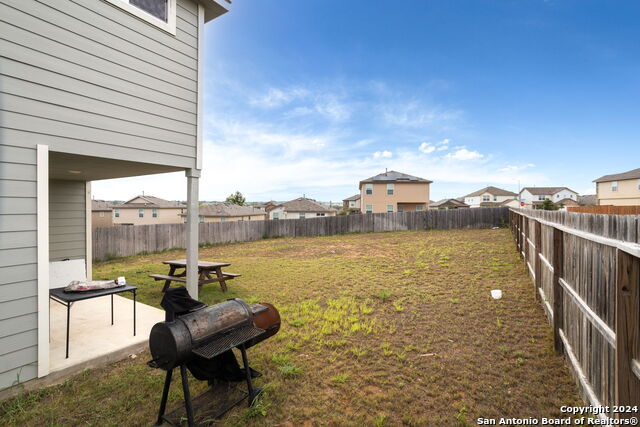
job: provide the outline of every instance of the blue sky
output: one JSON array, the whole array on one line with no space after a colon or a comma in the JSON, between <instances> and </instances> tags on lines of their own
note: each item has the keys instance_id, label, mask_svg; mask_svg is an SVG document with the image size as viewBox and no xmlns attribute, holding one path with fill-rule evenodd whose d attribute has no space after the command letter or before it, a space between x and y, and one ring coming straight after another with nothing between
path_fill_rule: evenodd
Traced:
<instances>
[{"instance_id":1,"label":"blue sky","mask_svg":"<svg viewBox=\"0 0 640 427\"><path fill-rule=\"evenodd\" d=\"M609 0L464 0L378 2L349 0L234 0L231 12L207 24L205 79L205 157L200 199L219 200L237 189L253 200L284 200L304 195L321 200L340 200L357 192L358 181L384 171L385 167L433 180L432 199L460 196L490 184L517 191L518 185L567 186L581 193L592 191L594 178L639 167L640 93L640 2ZM173 175L122 180L111 186L95 183L95 197L127 199L134 188L165 198L185 198L185 185ZM128 194L113 195L117 188Z\"/></svg>"}]
</instances>

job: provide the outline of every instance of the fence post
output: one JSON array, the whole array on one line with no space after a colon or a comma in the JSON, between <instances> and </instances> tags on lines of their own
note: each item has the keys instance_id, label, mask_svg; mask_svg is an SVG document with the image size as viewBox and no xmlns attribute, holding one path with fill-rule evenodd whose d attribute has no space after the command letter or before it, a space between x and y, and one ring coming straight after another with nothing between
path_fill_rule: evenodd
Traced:
<instances>
[{"instance_id":1,"label":"fence post","mask_svg":"<svg viewBox=\"0 0 640 427\"><path fill-rule=\"evenodd\" d=\"M524 218L524 254L525 266L528 274L530 274L529 263L529 255L530 251L529 238L529 218Z\"/></svg>"},{"instance_id":2,"label":"fence post","mask_svg":"<svg viewBox=\"0 0 640 427\"><path fill-rule=\"evenodd\" d=\"M535 284L535 291L534 293L537 300L541 299L540 298L539 290L542 286L542 270L541 259L540 255L542 251L542 227L539 221L534 221L535 233L535 272L534 270L535 278L534 282Z\"/></svg>"},{"instance_id":3,"label":"fence post","mask_svg":"<svg viewBox=\"0 0 640 427\"><path fill-rule=\"evenodd\" d=\"M564 249L563 232L555 227L553 230L553 281L553 319L554 341L554 347L557 354L563 354L563 345L559 330L563 329L563 304L564 292L560 282L564 269Z\"/></svg>"},{"instance_id":4,"label":"fence post","mask_svg":"<svg viewBox=\"0 0 640 427\"><path fill-rule=\"evenodd\" d=\"M616 299L616 354L615 377L615 405L640 405L640 367L639 363L640 353L639 313L640 307L639 299L640 291L640 259L618 249L617 254ZM623 419L636 415L629 412L620 415Z\"/></svg>"}]
</instances>

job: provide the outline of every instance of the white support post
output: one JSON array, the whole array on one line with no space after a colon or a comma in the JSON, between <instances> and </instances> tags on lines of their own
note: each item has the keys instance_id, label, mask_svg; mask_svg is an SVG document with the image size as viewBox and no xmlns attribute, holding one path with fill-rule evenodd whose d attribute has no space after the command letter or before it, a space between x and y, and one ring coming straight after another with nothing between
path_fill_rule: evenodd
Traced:
<instances>
[{"instance_id":1,"label":"white support post","mask_svg":"<svg viewBox=\"0 0 640 427\"><path fill-rule=\"evenodd\" d=\"M86 274L88 282L92 280L92 213L91 184L90 180L85 183L85 242L86 246L85 255Z\"/></svg>"},{"instance_id":2,"label":"white support post","mask_svg":"<svg viewBox=\"0 0 640 427\"><path fill-rule=\"evenodd\" d=\"M199 242L198 235L199 217L198 213L199 203L199 186L200 170L196 169L190 169L186 171L187 181L187 222L186 226L187 230L187 243L186 254L187 266L186 270L187 290L192 298L198 299L198 248Z\"/></svg>"},{"instance_id":3,"label":"white support post","mask_svg":"<svg viewBox=\"0 0 640 427\"><path fill-rule=\"evenodd\" d=\"M37 349L38 359L37 366L38 378L49 374L49 281L49 164L49 151L47 145L37 145L37 245L37 304L38 308L37 323L38 327L37 334L38 345Z\"/></svg>"}]
</instances>

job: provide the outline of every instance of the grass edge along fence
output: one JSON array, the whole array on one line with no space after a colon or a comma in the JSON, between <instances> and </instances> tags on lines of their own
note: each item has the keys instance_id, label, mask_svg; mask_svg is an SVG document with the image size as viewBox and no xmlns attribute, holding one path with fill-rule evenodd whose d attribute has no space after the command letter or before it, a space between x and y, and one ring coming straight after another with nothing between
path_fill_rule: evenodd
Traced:
<instances>
[{"instance_id":1,"label":"grass edge along fence","mask_svg":"<svg viewBox=\"0 0 640 427\"><path fill-rule=\"evenodd\" d=\"M199 244L218 244L258 240L264 238L287 237L305 237L326 236L349 233L383 232L388 231L444 229L477 228L488 228L508 225L508 208L504 207L445 210L430 210L413 212L366 214L296 219L199 223ZM159 224L150 225L100 227L92 229L92 255L94 262L111 258L186 247L186 224Z\"/></svg>"},{"instance_id":2,"label":"grass edge along fence","mask_svg":"<svg viewBox=\"0 0 640 427\"><path fill-rule=\"evenodd\" d=\"M510 209L510 226L518 252L524 259L535 286L533 294L542 304L554 331L554 347L557 353L565 355L586 401L592 406L640 405L640 239L640 216L605 215ZM621 418L638 417L638 412L609 413L604 415Z\"/></svg>"}]
</instances>

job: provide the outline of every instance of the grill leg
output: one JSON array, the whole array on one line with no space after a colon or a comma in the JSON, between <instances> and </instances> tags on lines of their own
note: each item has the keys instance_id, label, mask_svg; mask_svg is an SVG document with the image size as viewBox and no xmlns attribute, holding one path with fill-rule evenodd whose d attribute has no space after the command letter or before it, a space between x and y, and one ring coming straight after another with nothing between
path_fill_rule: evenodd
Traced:
<instances>
[{"instance_id":1,"label":"grill leg","mask_svg":"<svg viewBox=\"0 0 640 427\"><path fill-rule=\"evenodd\" d=\"M261 391L261 388L254 388L252 384L251 373L251 369L250 369L247 355L245 347L243 343L240 347L244 368L246 376L246 380L248 389L248 405L251 406L254 400Z\"/></svg>"},{"instance_id":2,"label":"grill leg","mask_svg":"<svg viewBox=\"0 0 640 427\"><path fill-rule=\"evenodd\" d=\"M195 426L194 419L193 411L188 382L187 371L185 365L180 365L181 376L182 380L183 391L185 403L186 412L187 414L188 426L191 427Z\"/></svg>"},{"instance_id":3,"label":"grill leg","mask_svg":"<svg viewBox=\"0 0 640 427\"><path fill-rule=\"evenodd\" d=\"M172 376L173 368L167 371L165 380L161 402L157 421L155 425L159 426L163 424L163 417L166 409L166 405Z\"/></svg>"}]
</instances>

